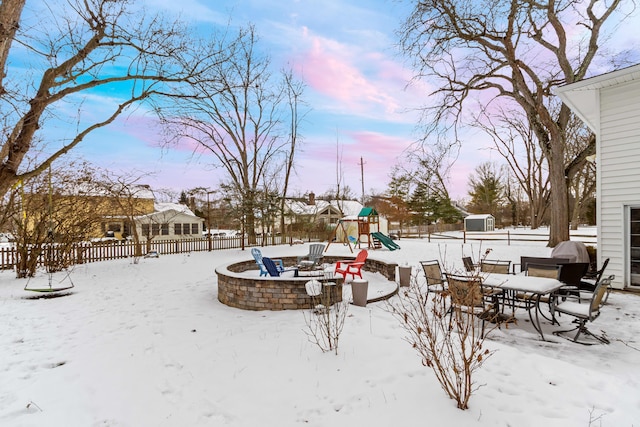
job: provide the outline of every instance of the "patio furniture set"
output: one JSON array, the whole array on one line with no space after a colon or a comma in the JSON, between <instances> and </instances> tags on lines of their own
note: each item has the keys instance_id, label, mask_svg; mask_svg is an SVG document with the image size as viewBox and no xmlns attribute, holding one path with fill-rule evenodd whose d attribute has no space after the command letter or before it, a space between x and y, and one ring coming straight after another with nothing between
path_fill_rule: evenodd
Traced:
<instances>
[{"instance_id":1,"label":"patio furniture set","mask_svg":"<svg viewBox=\"0 0 640 427\"><path fill-rule=\"evenodd\" d=\"M614 276L605 277L604 272L609 260L604 261L601 270L590 272L588 263L578 262L571 258L544 258L522 257L519 270L510 261L496 260L484 260L475 265L470 258L462 259L467 274L453 274L443 273L439 262L435 260L421 262L425 276L427 292L446 292L450 300L450 312L457 309L475 313L482 321L482 335L486 320L499 324L516 321L516 309L523 309L527 311L530 322L542 340L546 340L542 325L543 319L554 325L560 325L558 318L568 316L576 325L574 329L554 331L554 335L561 336L582 344L593 344L594 340L586 341L580 338L590 337L602 343L609 343L606 337L593 334L587 327L587 322L592 322L599 316L602 306L606 303Z\"/></svg>"},{"instance_id":2,"label":"patio furniture set","mask_svg":"<svg viewBox=\"0 0 640 427\"><path fill-rule=\"evenodd\" d=\"M295 277L312 277L330 279L336 274L341 274L345 279L350 276L354 279L357 277L362 279L361 269L365 264L368 254L367 250L361 250L357 255L355 259L344 260L340 260L336 262L332 272L329 265L322 263L325 244L311 244L306 255L297 257L296 265L289 267L284 266L283 260L264 257L259 248L253 248L251 252L260 270L260 276L267 276L278 277L288 271L292 271Z\"/></svg>"}]
</instances>

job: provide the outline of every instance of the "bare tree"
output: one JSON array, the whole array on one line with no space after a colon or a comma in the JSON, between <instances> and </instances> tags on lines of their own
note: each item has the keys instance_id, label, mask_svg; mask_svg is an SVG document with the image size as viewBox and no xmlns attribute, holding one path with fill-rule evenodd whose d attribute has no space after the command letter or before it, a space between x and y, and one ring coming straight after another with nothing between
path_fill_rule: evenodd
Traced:
<instances>
[{"instance_id":1,"label":"bare tree","mask_svg":"<svg viewBox=\"0 0 640 427\"><path fill-rule=\"evenodd\" d=\"M304 117L305 113L300 111L301 104L303 104L302 97L304 90L304 84L296 80L290 71L283 71L285 92L287 101L290 112L289 149L285 156L284 177L280 201L280 231L284 237L285 229L285 202L288 192L288 188L292 171L294 166L294 162L296 151L299 141L299 128L301 121Z\"/></svg>"},{"instance_id":2,"label":"bare tree","mask_svg":"<svg viewBox=\"0 0 640 427\"><path fill-rule=\"evenodd\" d=\"M6 92L4 85L4 80L6 76L6 67L13 40L19 26L19 22L26 0L3 0L0 4L0 96L4 96Z\"/></svg>"},{"instance_id":3,"label":"bare tree","mask_svg":"<svg viewBox=\"0 0 640 427\"><path fill-rule=\"evenodd\" d=\"M298 139L296 118L291 122L296 129L290 139L283 136L288 133L283 122L285 103L295 110L302 88L294 84L289 73L284 75L284 85L275 79L270 70L270 59L258 53L258 37L253 26L240 30L237 44L228 49L229 57L228 61L212 63L208 70L209 78L193 85L193 96L178 104L161 109L163 121L169 128L169 143L186 139L194 141L205 151L210 153L216 158L216 165L223 168L241 203L241 218L250 239L255 239L255 207L259 187L270 166L281 161L283 153L293 154ZM288 157L285 163L288 170L293 161L293 157ZM225 48L221 44L218 49Z\"/></svg>"},{"instance_id":4,"label":"bare tree","mask_svg":"<svg viewBox=\"0 0 640 427\"><path fill-rule=\"evenodd\" d=\"M559 241L569 240L569 219L566 151L567 126L571 116L569 108L564 105L558 106L558 100L551 95L553 87L578 81L585 77L596 57L602 37L603 26L614 14L621 4L621 0L612 0L605 3L597 0L563 0L490 2L470 0L431 0L417 2L401 31L401 48L414 62L418 77L434 77L439 85L433 93L441 98L426 109L431 125L427 128L432 133L452 125L455 130L465 120L463 109L473 92L482 93L487 105L497 99L521 109L529 122L548 164L551 189L551 221L549 245L554 247ZM577 40L572 39L568 29L574 32L576 27L582 31ZM593 150L589 145L585 150Z\"/></svg>"},{"instance_id":5,"label":"bare tree","mask_svg":"<svg viewBox=\"0 0 640 427\"><path fill-rule=\"evenodd\" d=\"M499 109L491 115L483 109L482 116L474 123L492 138L496 150L505 160L507 165L513 176L526 195L528 200L530 220L530 224L533 229L538 228L548 209L550 196L549 185L549 177L546 163L535 134L529 125L521 110L507 110Z\"/></svg>"},{"instance_id":6,"label":"bare tree","mask_svg":"<svg viewBox=\"0 0 640 427\"><path fill-rule=\"evenodd\" d=\"M594 197L596 189L596 166L593 161L589 161L595 154L595 136L577 117L573 116L570 122L569 131L570 136L567 140L567 157L572 162L567 169L567 178L570 194L573 200L573 208L571 212L571 229L575 230L579 225L589 203ZM581 150L585 146L593 146L593 150L589 151Z\"/></svg>"},{"instance_id":7,"label":"bare tree","mask_svg":"<svg viewBox=\"0 0 640 427\"><path fill-rule=\"evenodd\" d=\"M18 24L26 0L3 0L0 4L0 66L2 71L0 85L0 106L3 134L0 150L0 195L4 195L19 179L27 179L46 170L53 161L66 154L94 131L110 124L132 105L144 102L160 102L163 98L176 96L178 86L191 84L200 79L205 65L225 60L225 49L211 50L212 44L204 45L198 41L189 39L190 30L177 21L168 21L159 16L150 16L133 2L105 0L69 0L52 5L43 1L38 14L39 22L53 23L52 26L23 22ZM71 137L56 142L47 140L50 153L30 168L24 162L25 156L34 149L36 141L46 135L50 138L47 125L63 119L63 112L70 104L78 109L67 129L76 128ZM95 117L87 111L84 101L99 90L121 93L124 87L125 93L110 110L103 104L106 110L103 117ZM24 60L23 49L29 51L27 67L32 71L26 74L20 66ZM16 45L15 60L11 61Z\"/></svg>"},{"instance_id":8,"label":"bare tree","mask_svg":"<svg viewBox=\"0 0 640 427\"><path fill-rule=\"evenodd\" d=\"M148 185L141 182L149 175L145 173L138 173L134 171L119 173L104 171L96 178L94 186L101 197L110 200L113 208L112 213L121 216L124 221L123 237L131 237L135 245L134 254L134 263L137 263L142 253L142 237L146 237L147 247L147 252L149 252L151 242L154 236L150 232L145 236L141 236L136 223L137 218L154 212L154 194Z\"/></svg>"},{"instance_id":9,"label":"bare tree","mask_svg":"<svg viewBox=\"0 0 640 427\"><path fill-rule=\"evenodd\" d=\"M75 260L73 256L74 245L87 240L100 224L100 208L101 200L84 198L81 204L78 199L81 195L78 190L92 179L92 168L85 163L70 162L58 167L53 167L47 172L11 188L9 198L14 204L12 209L10 205L4 209L16 212L13 233L16 237L18 257L17 270L17 277L33 277L39 262L43 259L48 272L58 271L71 265Z\"/></svg>"}]
</instances>

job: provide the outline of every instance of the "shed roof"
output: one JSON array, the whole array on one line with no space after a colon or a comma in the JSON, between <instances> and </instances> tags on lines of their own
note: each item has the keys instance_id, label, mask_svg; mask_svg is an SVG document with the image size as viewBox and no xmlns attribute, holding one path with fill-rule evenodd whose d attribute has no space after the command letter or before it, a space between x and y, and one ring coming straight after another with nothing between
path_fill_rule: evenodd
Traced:
<instances>
[{"instance_id":1,"label":"shed roof","mask_svg":"<svg viewBox=\"0 0 640 427\"><path fill-rule=\"evenodd\" d=\"M493 215L489 214L473 214L465 217L465 219L486 219L490 217L493 217Z\"/></svg>"}]
</instances>

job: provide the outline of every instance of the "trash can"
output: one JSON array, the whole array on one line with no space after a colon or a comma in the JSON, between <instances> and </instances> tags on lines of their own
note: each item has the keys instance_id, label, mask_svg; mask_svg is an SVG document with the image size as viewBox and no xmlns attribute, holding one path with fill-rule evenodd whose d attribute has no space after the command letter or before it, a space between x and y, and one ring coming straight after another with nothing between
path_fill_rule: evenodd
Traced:
<instances>
[{"instance_id":1,"label":"trash can","mask_svg":"<svg viewBox=\"0 0 640 427\"><path fill-rule=\"evenodd\" d=\"M365 307L367 303L368 284L368 280L358 279L354 279L351 283L353 300L353 304L358 306Z\"/></svg>"},{"instance_id":2,"label":"trash can","mask_svg":"<svg viewBox=\"0 0 640 427\"><path fill-rule=\"evenodd\" d=\"M410 283L412 267L410 266L400 266L398 267L399 271L399 276L400 286L409 286Z\"/></svg>"}]
</instances>

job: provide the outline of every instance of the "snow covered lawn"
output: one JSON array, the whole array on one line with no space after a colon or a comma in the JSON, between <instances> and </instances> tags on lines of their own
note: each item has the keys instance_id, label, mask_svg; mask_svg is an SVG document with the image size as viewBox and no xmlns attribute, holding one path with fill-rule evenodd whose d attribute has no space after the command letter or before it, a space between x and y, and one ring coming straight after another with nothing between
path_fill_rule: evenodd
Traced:
<instances>
[{"instance_id":1,"label":"snow covered lawn","mask_svg":"<svg viewBox=\"0 0 640 427\"><path fill-rule=\"evenodd\" d=\"M496 351L475 377L478 387L467 411L461 411L445 396L430 369L422 366L416 353L403 339L403 332L382 301L362 307L350 306L337 355L323 352L306 338L303 311L253 312L230 308L218 302L214 268L222 263L252 259L249 251L229 250L142 258L138 264L123 260L76 266L70 276L75 286L72 296L50 299L25 299L33 295L22 290L26 281L14 279L14 272L0 272L0 426L363 426L374 427L430 425L469 426L637 426L640 419L640 295L613 292L601 317L589 327L595 331L605 330L611 345L582 346L551 335L557 327L544 323L549 342L542 342L522 312L518 324L492 332L486 344ZM461 255L476 255L480 249L493 248L490 258L519 261L520 255L548 256L551 250L542 243L492 243L484 246L456 243L428 243L424 240L399 240L402 249L391 252L385 249L370 252L372 257L417 267L420 260L446 257L447 266L461 268ZM309 248L307 244L262 248L263 255L272 257L302 255ZM349 255L348 247L333 243L327 253ZM371 282L383 280L380 275L366 274Z\"/></svg>"}]
</instances>

